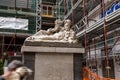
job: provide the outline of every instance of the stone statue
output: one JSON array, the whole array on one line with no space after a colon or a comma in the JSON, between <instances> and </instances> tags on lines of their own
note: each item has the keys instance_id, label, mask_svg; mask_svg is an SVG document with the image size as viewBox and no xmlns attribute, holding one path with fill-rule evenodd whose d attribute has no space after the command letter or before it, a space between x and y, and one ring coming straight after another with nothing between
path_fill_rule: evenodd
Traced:
<instances>
[{"instance_id":1,"label":"stone statue","mask_svg":"<svg viewBox=\"0 0 120 80\"><path fill-rule=\"evenodd\" d=\"M61 26L63 22L63 20L62 22L59 18L58 20L55 20L55 27L54 28L50 28L47 30L42 30L38 31L35 35L34 33L34 36L46 35L49 35L59 32L61 28Z\"/></svg>"},{"instance_id":2,"label":"stone statue","mask_svg":"<svg viewBox=\"0 0 120 80\"><path fill-rule=\"evenodd\" d=\"M56 20L55 23L55 27L53 28L48 29L47 31L41 30L37 33L34 35L27 38L26 40L31 41L44 41L53 42L51 41L58 42L64 42L75 43L77 41L75 36L75 32L71 29L71 22L68 18L67 20L64 20L64 27L61 27L62 21L60 21Z\"/></svg>"}]
</instances>

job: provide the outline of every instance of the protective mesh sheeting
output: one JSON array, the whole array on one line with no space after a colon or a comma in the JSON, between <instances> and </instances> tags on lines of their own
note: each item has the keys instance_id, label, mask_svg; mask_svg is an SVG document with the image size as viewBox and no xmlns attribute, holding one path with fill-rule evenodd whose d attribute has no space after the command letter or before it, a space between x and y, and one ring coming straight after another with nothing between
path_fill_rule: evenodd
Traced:
<instances>
[{"instance_id":1,"label":"protective mesh sheeting","mask_svg":"<svg viewBox=\"0 0 120 80\"><path fill-rule=\"evenodd\" d=\"M33 5L33 1L31 0L15 0L17 1L13 0L0 0L0 5L2 6L15 7L16 6L18 8L31 8Z\"/></svg>"}]
</instances>

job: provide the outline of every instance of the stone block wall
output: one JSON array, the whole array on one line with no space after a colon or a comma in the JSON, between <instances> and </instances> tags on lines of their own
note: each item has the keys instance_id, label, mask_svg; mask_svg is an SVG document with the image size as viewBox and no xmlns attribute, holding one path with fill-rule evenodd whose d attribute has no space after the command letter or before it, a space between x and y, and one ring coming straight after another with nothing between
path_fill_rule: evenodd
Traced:
<instances>
[{"instance_id":1,"label":"stone block wall","mask_svg":"<svg viewBox=\"0 0 120 80\"><path fill-rule=\"evenodd\" d=\"M25 54L24 52L24 65L31 69L33 72L31 76L30 75L29 80L34 80L35 68L35 53L30 52L26 52Z\"/></svg>"}]
</instances>

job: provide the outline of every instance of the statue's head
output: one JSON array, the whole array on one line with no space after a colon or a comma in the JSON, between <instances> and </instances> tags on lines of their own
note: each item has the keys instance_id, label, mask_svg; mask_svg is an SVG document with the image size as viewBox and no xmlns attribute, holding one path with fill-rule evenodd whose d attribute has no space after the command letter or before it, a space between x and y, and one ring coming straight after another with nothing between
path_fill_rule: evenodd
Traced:
<instances>
[{"instance_id":1,"label":"statue's head","mask_svg":"<svg viewBox=\"0 0 120 80\"><path fill-rule=\"evenodd\" d=\"M64 24L68 24L71 25L71 21L72 20L68 19L64 21Z\"/></svg>"},{"instance_id":2,"label":"statue's head","mask_svg":"<svg viewBox=\"0 0 120 80\"><path fill-rule=\"evenodd\" d=\"M64 22L59 19L57 19L56 21L55 19L55 24L60 24L60 25Z\"/></svg>"},{"instance_id":3,"label":"statue's head","mask_svg":"<svg viewBox=\"0 0 120 80\"><path fill-rule=\"evenodd\" d=\"M71 20L68 19L64 21L64 27L66 30L70 30L71 24Z\"/></svg>"}]
</instances>

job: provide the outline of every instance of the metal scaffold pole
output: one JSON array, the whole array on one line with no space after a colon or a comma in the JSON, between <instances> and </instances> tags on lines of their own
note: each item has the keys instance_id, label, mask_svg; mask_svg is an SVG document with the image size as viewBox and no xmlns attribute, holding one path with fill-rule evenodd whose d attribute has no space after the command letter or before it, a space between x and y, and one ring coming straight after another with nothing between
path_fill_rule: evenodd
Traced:
<instances>
[{"instance_id":1,"label":"metal scaffold pole","mask_svg":"<svg viewBox=\"0 0 120 80\"><path fill-rule=\"evenodd\" d=\"M92 65L90 65L92 61L91 54L91 50L90 52L91 49L90 44L91 44L89 40L88 46L89 44L88 49L88 54L87 52L88 56L88 61L89 59L88 65L92 71Z\"/></svg>"},{"instance_id":2,"label":"metal scaffold pole","mask_svg":"<svg viewBox=\"0 0 120 80\"><path fill-rule=\"evenodd\" d=\"M66 0L64 0L64 17L66 13Z\"/></svg>"},{"instance_id":3,"label":"metal scaffold pole","mask_svg":"<svg viewBox=\"0 0 120 80\"><path fill-rule=\"evenodd\" d=\"M96 41L94 37L93 42L95 54L95 58L96 70L96 74L98 74L98 68L97 68L98 66L98 62L96 49Z\"/></svg>"},{"instance_id":4,"label":"metal scaffold pole","mask_svg":"<svg viewBox=\"0 0 120 80\"><path fill-rule=\"evenodd\" d=\"M42 19L42 0L36 0L36 32L40 30L41 29Z\"/></svg>"},{"instance_id":5,"label":"metal scaffold pole","mask_svg":"<svg viewBox=\"0 0 120 80\"><path fill-rule=\"evenodd\" d=\"M103 33L104 37L104 47L106 58L106 64L107 76L109 79L109 67L110 69L109 65L108 54L108 50L107 39L106 26L105 11L105 7L104 0L102 0L102 10L103 14L104 26L103 24L104 30L104 35Z\"/></svg>"},{"instance_id":6,"label":"metal scaffold pole","mask_svg":"<svg viewBox=\"0 0 120 80\"><path fill-rule=\"evenodd\" d=\"M84 30L85 28L84 37L84 43L86 56L86 66L88 66L88 60L87 47L87 38L86 31L87 23L87 19L86 14L87 16L86 12L86 8L85 1L87 0L83 0L83 7L84 19L86 23L85 22L85 26Z\"/></svg>"},{"instance_id":7,"label":"metal scaffold pole","mask_svg":"<svg viewBox=\"0 0 120 80\"><path fill-rule=\"evenodd\" d=\"M72 27L74 24L74 7L73 9L74 4L74 0L72 0Z\"/></svg>"}]
</instances>

